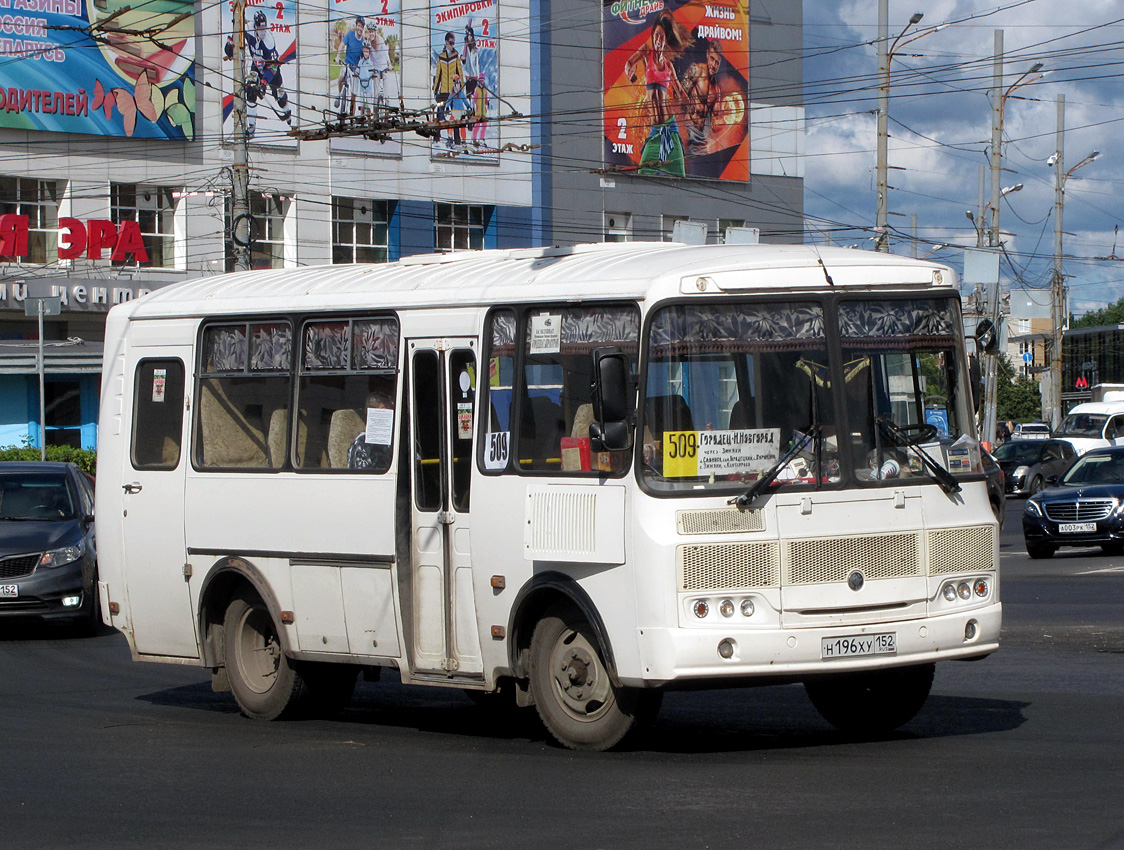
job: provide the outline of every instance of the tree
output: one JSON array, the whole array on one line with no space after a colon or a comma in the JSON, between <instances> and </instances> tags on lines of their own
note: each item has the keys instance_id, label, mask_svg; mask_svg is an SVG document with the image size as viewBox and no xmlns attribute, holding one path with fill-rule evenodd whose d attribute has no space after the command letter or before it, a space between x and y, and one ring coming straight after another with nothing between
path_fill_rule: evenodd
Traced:
<instances>
[{"instance_id":1,"label":"tree","mask_svg":"<svg viewBox=\"0 0 1124 850\"><path fill-rule=\"evenodd\" d=\"M1024 421L1041 419L1041 397L1039 385L1035 380L1026 375L1018 374L1006 355L999 355L997 375L997 420L1002 421Z\"/></svg>"},{"instance_id":2,"label":"tree","mask_svg":"<svg viewBox=\"0 0 1124 850\"><path fill-rule=\"evenodd\" d=\"M1093 327L1107 325L1112 325L1124 323L1124 297L1115 303L1093 311L1088 312L1080 318L1071 321L1070 328Z\"/></svg>"}]
</instances>

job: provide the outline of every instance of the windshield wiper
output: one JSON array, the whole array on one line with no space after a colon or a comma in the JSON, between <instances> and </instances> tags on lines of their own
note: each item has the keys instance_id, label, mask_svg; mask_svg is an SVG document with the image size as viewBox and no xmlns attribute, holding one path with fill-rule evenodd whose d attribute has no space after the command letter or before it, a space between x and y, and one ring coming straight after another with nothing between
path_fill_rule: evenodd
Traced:
<instances>
[{"instance_id":1,"label":"windshield wiper","mask_svg":"<svg viewBox=\"0 0 1124 850\"><path fill-rule=\"evenodd\" d=\"M777 462L750 485L746 492L728 501L728 504L735 504L739 510L746 510L763 490L771 484L788 462L810 442L818 439L822 427L817 424L809 427L802 435Z\"/></svg>"},{"instance_id":2,"label":"windshield wiper","mask_svg":"<svg viewBox=\"0 0 1124 850\"><path fill-rule=\"evenodd\" d=\"M912 452L921 460L922 465L928 472L931 479L935 481L945 493L950 495L961 491L961 486L955 477L945 469L930 458L926 453L911 442L909 436L902 431L893 421L887 418L877 417L876 422L878 427L882 429L899 445Z\"/></svg>"}]
</instances>

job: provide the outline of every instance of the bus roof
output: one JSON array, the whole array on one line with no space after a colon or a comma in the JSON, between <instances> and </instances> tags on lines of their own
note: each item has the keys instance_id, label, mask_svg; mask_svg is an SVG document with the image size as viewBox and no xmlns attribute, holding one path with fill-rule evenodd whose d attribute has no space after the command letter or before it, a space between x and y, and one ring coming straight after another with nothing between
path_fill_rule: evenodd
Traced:
<instances>
[{"instance_id":1,"label":"bus roof","mask_svg":"<svg viewBox=\"0 0 1124 850\"><path fill-rule=\"evenodd\" d=\"M804 245L726 245L692 246L665 242L591 243L566 247L488 250L413 256L394 263L310 266L292 269L240 272L194 279L168 286L113 309L129 313L133 318L230 314L309 309L309 297L315 297L316 309L350 309L485 304L534 300L628 298L657 299L685 294L744 292L750 290L824 290L833 287L956 287L955 273L942 264L875 252Z\"/></svg>"}]
</instances>

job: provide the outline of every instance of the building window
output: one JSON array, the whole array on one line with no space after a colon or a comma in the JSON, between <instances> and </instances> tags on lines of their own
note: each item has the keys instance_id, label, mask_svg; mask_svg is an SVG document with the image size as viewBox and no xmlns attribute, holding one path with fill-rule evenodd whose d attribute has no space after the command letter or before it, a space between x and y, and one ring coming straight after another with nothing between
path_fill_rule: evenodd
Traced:
<instances>
[{"instance_id":1,"label":"building window","mask_svg":"<svg viewBox=\"0 0 1124 850\"><path fill-rule=\"evenodd\" d=\"M627 213L614 213L606 212L604 220L604 242L627 242L632 240L632 215Z\"/></svg>"},{"instance_id":2,"label":"building window","mask_svg":"<svg viewBox=\"0 0 1124 850\"><path fill-rule=\"evenodd\" d=\"M58 219L59 198L63 184L59 182L16 177L0 176L0 214L17 214L27 216L29 229L28 250L26 256L0 256L2 262L24 262L36 264L42 264L57 260Z\"/></svg>"},{"instance_id":3,"label":"building window","mask_svg":"<svg viewBox=\"0 0 1124 850\"><path fill-rule=\"evenodd\" d=\"M127 260L113 260L113 266L138 266L158 268L174 268L174 209L173 190L169 188L133 184L111 183L111 218L118 227L124 221L137 221L148 257L147 262L142 262L133 257Z\"/></svg>"},{"instance_id":4,"label":"building window","mask_svg":"<svg viewBox=\"0 0 1124 850\"><path fill-rule=\"evenodd\" d=\"M249 198L251 225L250 264L253 269L284 268L284 223L290 199L268 193L251 192ZM235 257L234 246L231 236L233 232L233 201L228 195L226 207L226 271L235 270Z\"/></svg>"},{"instance_id":5,"label":"building window","mask_svg":"<svg viewBox=\"0 0 1124 850\"><path fill-rule=\"evenodd\" d=\"M484 248L485 207L476 205L464 205L437 203L434 207L435 250L439 252L449 252L467 250L478 250Z\"/></svg>"},{"instance_id":6,"label":"building window","mask_svg":"<svg viewBox=\"0 0 1124 850\"><path fill-rule=\"evenodd\" d=\"M363 200L335 197L332 202L333 216L333 263L341 264L360 263L380 263L388 261L388 239L391 204L384 200Z\"/></svg>"},{"instance_id":7,"label":"building window","mask_svg":"<svg viewBox=\"0 0 1124 850\"><path fill-rule=\"evenodd\" d=\"M81 448L81 424L82 426L80 384L76 381L49 381L44 384L44 392L46 423L46 444Z\"/></svg>"}]
</instances>

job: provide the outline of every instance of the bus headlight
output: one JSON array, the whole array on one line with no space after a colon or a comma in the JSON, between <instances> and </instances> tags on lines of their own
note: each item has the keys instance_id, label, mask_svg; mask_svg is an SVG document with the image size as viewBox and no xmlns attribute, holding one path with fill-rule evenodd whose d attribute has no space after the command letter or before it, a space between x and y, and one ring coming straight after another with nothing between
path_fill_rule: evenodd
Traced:
<instances>
[{"instance_id":1,"label":"bus headlight","mask_svg":"<svg viewBox=\"0 0 1124 850\"><path fill-rule=\"evenodd\" d=\"M755 611L755 607L752 599L746 598L741 601L740 606L741 614L745 617L752 617Z\"/></svg>"},{"instance_id":2,"label":"bus headlight","mask_svg":"<svg viewBox=\"0 0 1124 850\"><path fill-rule=\"evenodd\" d=\"M971 586L966 582L962 582L957 586L957 591L961 599L965 599L966 600L971 598L972 592Z\"/></svg>"},{"instance_id":3,"label":"bus headlight","mask_svg":"<svg viewBox=\"0 0 1124 850\"><path fill-rule=\"evenodd\" d=\"M955 586L951 583L947 583L942 590L942 594L945 599L950 602L955 602L957 598L957 592Z\"/></svg>"},{"instance_id":4,"label":"bus headlight","mask_svg":"<svg viewBox=\"0 0 1124 850\"><path fill-rule=\"evenodd\" d=\"M719 612L724 617L732 617L734 613L735 609L733 602L729 599L723 599L719 605Z\"/></svg>"}]
</instances>

